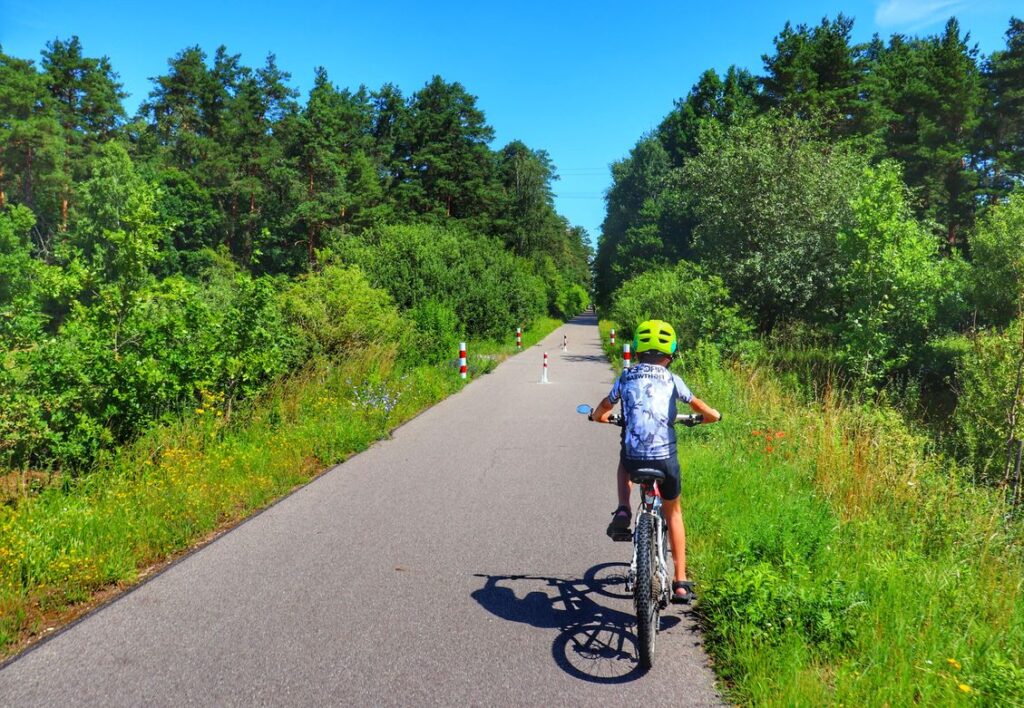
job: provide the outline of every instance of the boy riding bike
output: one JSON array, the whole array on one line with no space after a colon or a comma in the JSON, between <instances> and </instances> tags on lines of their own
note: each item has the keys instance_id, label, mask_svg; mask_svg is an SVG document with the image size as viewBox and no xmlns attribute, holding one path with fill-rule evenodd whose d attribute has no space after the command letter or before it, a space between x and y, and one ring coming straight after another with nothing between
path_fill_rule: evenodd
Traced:
<instances>
[{"instance_id":1,"label":"boy riding bike","mask_svg":"<svg viewBox=\"0 0 1024 708\"><path fill-rule=\"evenodd\" d=\"M667 370L677 349L677 339L672 326L662 320L646 320L637 327L633 347L638 356L638 364L623 371L608 395L592 413L591 420L606 424L615 406L621 401L624 421L617 477L618 505L606 532L615 540L628 540L631 515L629 504L631 490L630 473L642 468L662 469L667 478L659 485L664 514L667 519L674 566L674 580L672 584L672 602L689 603L694 597L693 583L686 579L685 531L680 504L681 481L674 426L677 400L687 403L693 411L702 414L705 424L721 420L720 413L693 395L682 379Z\"/></svg>"}]
</instances>

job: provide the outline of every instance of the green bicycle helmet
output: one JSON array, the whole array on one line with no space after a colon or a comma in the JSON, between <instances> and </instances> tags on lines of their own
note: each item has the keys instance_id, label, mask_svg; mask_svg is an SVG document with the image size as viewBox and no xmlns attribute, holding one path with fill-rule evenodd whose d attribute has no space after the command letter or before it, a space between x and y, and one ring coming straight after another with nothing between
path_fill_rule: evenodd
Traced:
<instances>
[{"instance_id":1,"label":"green bicycle helmet","mask_svg":"<svg viewBox=\"0 0 1024 708\"><path fill-rule=\"evenodd\" d=\"M648 351L654 350L670 356L675 354L678 344L674 330L670 324L661 320L645 320L636 329L633 344L633 350L638 354Z\"/></svg>"}]
</instances>

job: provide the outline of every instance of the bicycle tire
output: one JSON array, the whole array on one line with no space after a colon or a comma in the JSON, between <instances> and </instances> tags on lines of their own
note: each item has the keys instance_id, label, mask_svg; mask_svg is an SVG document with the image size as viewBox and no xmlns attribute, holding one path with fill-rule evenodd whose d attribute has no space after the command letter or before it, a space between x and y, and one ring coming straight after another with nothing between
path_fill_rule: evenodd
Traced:
<instances>
[{"instance_id":1,"label":"bicycle tire","mask_svg":"<svg viewBox=\"0 0 1024 708\"><path fill-rule=\"evenodd\" d=\"M657 566L655 555L654 530L653 518L643 513L638 519L635 538L637 561L637 574L634 590L634 597L637 620L637 643L640 666L644 669L653 667L657 631L660 611L658 593L654 591L658 582L655 575Z\"/></svg>"}]
</instances>

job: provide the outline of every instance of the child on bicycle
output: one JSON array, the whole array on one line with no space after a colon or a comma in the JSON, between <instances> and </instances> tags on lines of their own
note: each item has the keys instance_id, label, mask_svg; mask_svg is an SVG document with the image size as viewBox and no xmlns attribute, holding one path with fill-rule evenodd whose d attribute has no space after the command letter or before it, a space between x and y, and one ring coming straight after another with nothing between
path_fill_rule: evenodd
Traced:
<instances>
[{"instance_id":1,"label":"child on bicycle","mask_svg":"<svg viewBox=\"0 0 1024 708\"><path fill-rule=\"evenodd\" d=\"M713 423L721 419L720 413L693 395L681 378L668 370L677 348L676 334L669 323L659 320L646 320L637 327L633 345L639 361L636 365L623 371L608 395L592 413L591 420L606 424L615 406L621 401L624 421L617 477L618 505L606 532L615 540L628 540L631 517L629 502L631 491L630 472L642 468L659 469L665 473L665 481L659 484L664 514L667 520L674 566L674 580L672 584L672 602L689 603L694 597L693 583L686 578L685 532L680 503L681 481L674 426L677 400L688 404L692 410L703 415L703 423Z\"/></svg>"}]
</instances>

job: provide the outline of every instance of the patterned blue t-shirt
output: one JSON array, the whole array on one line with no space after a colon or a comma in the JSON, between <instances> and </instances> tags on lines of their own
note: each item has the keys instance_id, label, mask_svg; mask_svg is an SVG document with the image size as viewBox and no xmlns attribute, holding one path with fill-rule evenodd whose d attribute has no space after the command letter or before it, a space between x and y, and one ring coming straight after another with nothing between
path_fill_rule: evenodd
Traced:
<instances>
[{"instance_id":1,"label":"patterned blue t-shirt","mask_svg":"<svg viewBox=\"0 0 1024 708\"><path fill-rule=\"evenodd\" d=\"M690 402L694 396L682 379L661 366L641 363L625 370L613 386L608 398L613 405L622 400L622 413L625 420L622 442L624 456L633 459L666 459L676 455L676 438L674 423L677 414L676 401Z\"/></svg>"}]
</instances>

